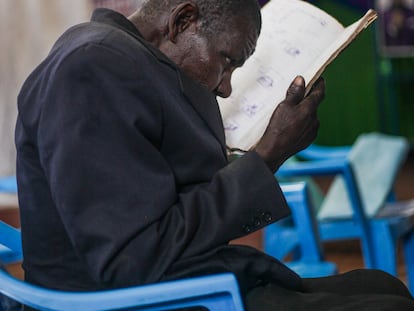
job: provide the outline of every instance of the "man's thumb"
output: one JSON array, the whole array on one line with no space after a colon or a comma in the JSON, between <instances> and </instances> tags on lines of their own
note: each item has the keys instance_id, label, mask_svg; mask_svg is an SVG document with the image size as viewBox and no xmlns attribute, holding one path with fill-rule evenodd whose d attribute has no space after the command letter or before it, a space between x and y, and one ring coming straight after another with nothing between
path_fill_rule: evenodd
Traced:
<instances>
[{"instance_id":1,"label":"man's thumb","mask_svg":"<svg viewBox=\"0 0 414 311\"><path fill-rule=\"evenodd\" d=\"M286 94L286 98L285 100L286 102L290 102L294 104L298 104L303 98L305 94L305 82L303 77L301 76L296 76L295 78L289 87Z\"/></svg>"}]
</instances>

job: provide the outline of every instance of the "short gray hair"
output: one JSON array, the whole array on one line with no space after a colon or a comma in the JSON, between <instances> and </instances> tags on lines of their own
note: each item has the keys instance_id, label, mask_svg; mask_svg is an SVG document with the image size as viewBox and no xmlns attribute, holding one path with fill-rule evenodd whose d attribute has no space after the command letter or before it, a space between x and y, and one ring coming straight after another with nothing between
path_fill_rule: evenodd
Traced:
<instances>
[{"instance_id":1,"label":"short gray hair","mask_svg":"<svg viewBox=\"0 0 414 311\"><path fill-rule=\"evenodd\" d=\"M199 12L199 17L201 24L201 29L205 34L205 35L210 37L225 30L232 30L226 28L233 26L228 24L233 18L237 17L244 18L258 37L261 27L261 20L260 7L257 0L191 0L198 6ZM151 20L157 19L159 15L167 9L184 2L188 0L146 0L142 7L140 14L144 19Z\"/></svg>"}]
</instances>

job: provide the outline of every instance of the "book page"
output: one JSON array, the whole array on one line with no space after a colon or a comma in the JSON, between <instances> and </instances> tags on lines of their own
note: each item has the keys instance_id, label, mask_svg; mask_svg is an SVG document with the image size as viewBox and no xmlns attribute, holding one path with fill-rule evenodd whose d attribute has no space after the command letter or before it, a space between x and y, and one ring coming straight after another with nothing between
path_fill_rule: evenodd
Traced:
<instances>
[{"instance_id":1,"label":"book page","mask_svg":"<svg viewBox=\"0 0 414 311\"><path fill-rule=\"evenodd\" d=\"M345 28L344 30L326 49L306 71L303 75L308 83L306 87L308 91L316 80L320 75L326 68L349 44L355 37L371 23L377 18L377 14L375 10L370 9L362 18Z\"/></svg>"},{"instance_id":2,"label":"book page","mask_svg":"<svg viewBox=\"0 0 414 311\"><path fill-rule=\"evenodd\" d=\"M344 31L344 27L335 19L327 13L308 3L300 0L272 0L262 8L262 18L263 22L261 34L258 40L255 53L247 60L243 67L236 70L232 78L233 94L227 99L218 98L225 130L227 147L236 149L247 150L253 146L264 132L274 110L278 103L284 99L286 91L290 84L297 75L303 75L307 83L312 77L312 71L306 73L307 69L315 65L319 69L323 63L316 61Z\"/></svg>"}]
</instances>

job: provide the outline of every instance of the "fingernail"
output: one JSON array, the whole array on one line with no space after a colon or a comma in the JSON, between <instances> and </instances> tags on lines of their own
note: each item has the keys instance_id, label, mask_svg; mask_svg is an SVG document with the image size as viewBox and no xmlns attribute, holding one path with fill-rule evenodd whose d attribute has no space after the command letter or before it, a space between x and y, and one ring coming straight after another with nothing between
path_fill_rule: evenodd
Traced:
<instances>
[{"instance_id":1,"label":"fingernail","mask_svg":"<svg viewBox=\"0 0 414 311\"><path fill-rule=\"evenodd\" d=\"M303 82L303 78L302 77L298 75L299 76L296 76L294 80L294 84L297 86L301 86L303 84L302 80Z\"/></svg>"}]
</instances>

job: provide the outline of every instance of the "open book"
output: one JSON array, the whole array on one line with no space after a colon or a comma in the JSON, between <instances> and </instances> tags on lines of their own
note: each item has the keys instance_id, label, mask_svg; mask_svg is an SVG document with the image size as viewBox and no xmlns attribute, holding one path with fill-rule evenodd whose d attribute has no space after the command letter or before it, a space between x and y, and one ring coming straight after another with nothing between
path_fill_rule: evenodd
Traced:
<instances>
[{"instance_id":1,"label":"open book","mask_svg":"<svg viewBox=\"0 0 414 311\"><path fill-rule=\"evenodd\" d=\"M258 40L255 53L249 58L243 66L235 71L232 78L233 93L228 99L218 98L226 135L226 142L229 149L242 150L248 150L255 145L264 133L274 109L285 97L287 89L297 75L302 75L306 83L306 90L309 91L313 84L321 74L329 63L333 61L339 53L349 45L361 31L377 18L377 14L374 10L370 10L360 19L351 25L345 28L334 18L327 13L305 1L297 0L272 0L262 8L262 27L261 34Z\"/></svg>"}]
</instances>

